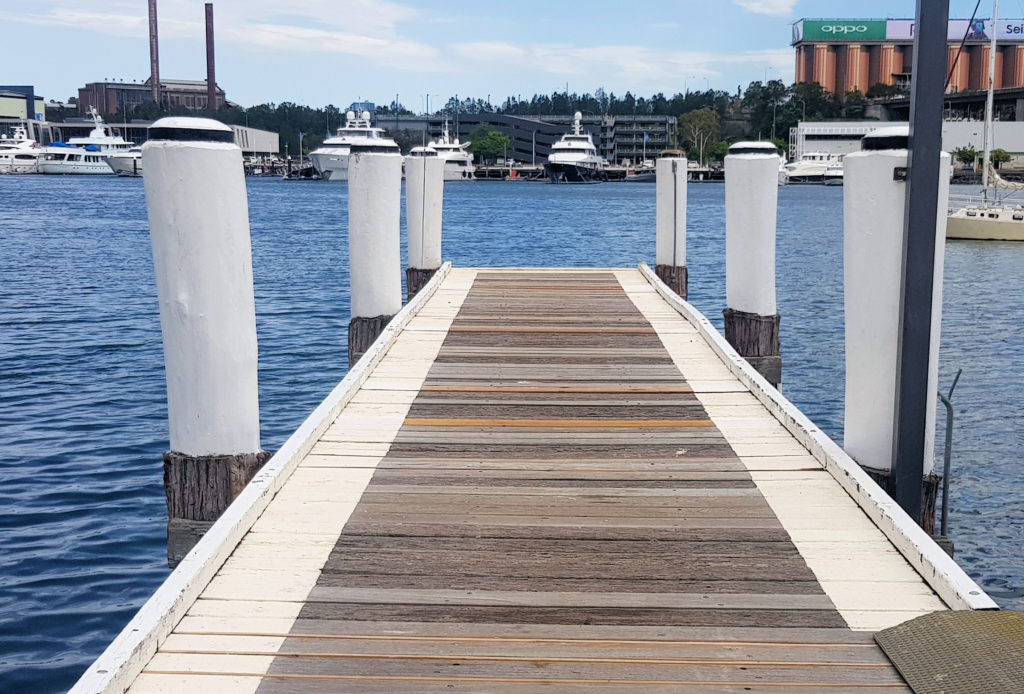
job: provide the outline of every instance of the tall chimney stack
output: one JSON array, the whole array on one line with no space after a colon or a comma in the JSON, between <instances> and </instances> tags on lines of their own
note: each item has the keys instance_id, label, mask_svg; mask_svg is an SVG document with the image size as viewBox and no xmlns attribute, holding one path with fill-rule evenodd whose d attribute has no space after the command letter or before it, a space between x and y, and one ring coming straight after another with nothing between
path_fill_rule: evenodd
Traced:
<instances>
[{"instance_id":1,"label":"tall chimney stack","mask_svg":"<svg viewBox=\"0 0 1024 694\"><path fill-rule=\"evenodd\" d=\"M213 3L205 3L206 32L207 72L207 93L208 97L207 108L215 111L218 107L216 91L215 71L214 48Z\"/></svg>"},{"instance_id":2,"label":"tall chimney stack","mask_svg":"<svg viewBox=\"0 0 1024 694\"><path fill-rule=\"evenodd\" d=\"M157 14L156 0L149 0L150 57L151 65L151 84L153 99L159 106L160 103L160 89L159 66L158 43Z\"/></svg>"}]
</instances>

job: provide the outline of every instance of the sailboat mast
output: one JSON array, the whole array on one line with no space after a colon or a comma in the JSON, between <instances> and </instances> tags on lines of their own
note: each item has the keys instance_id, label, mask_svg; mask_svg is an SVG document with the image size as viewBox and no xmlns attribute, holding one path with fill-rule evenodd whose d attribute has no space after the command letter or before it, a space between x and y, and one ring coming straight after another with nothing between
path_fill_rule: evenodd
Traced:
<instances>
[{"instance_id":1,"label":"sailboat mast","mask_svg":"<svg viewBox=\"0 0 1024 694\"><path fill-rule=\"evenodd\" d=\"M990 45L988 73L988 84L985 111L983 163L982 181L986 197L989 184L989 170L991 158L991 144L993 124L994 76L996 61L998 14L998 0L994 0Z\"/></svg>"}]
</instances>

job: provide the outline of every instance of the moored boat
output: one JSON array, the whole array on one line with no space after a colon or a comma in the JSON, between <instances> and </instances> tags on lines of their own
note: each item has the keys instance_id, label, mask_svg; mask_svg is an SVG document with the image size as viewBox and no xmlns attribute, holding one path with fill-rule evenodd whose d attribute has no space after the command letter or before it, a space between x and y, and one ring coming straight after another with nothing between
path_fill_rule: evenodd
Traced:
<instances>
[{"instance_id":1,"label":"moored boat","mask_svg":"<svg viewBox=\"0 0 1024 694\"><path fill-rule=\"evenodd\" d=\"M578 111L574 115L573 131L565 135L551 147L551 153L545 166L546 174L550 183L594 183L608 179L604 169L604 161L598 154L591 135L582 131L582 114Z\"/></svg>"},{"instance_id":2,"label":"moored boat","mask_svg":"<svg viewBox=\"0 0 1024 694\"><path fill-rule=\"evenodd\" d=\"M114 153L107 157L106 161L109 167L119 176L141 176L143 172L141 160L141 147L134 147L124 152Z\"/></svg>"},{"instance_id":3,"label":"moored boat","mask_svg":"<svg viewBox=\"0 0 1024 694\"><path fill-rule=\"evenodd\" d=\"M981 200L967 200L962 203L951 198L946 230L946 239L1024 241L1024 207L1019 200L1011 200L1006 197L1000 199L998 190L1011 191L1024 190L1024 185L1003 180L991 165L994 83L992 77L995 72L996 32L992 32L989 50L988 82L984 124L982 177L983 183L983 192ZM998 0L994 1L992 25L997 25L998 9Z\"/></svg>"},{"instance_id":4,"label":"moored boat","mask_svg":"<svg viewBox=\"0 0 1024 694\"><path fill-rule=\"evenodd\" d=\"M361 151L374 151L394 153L400 153L400 149L393 139L383 136L384 130L371 125L371 117L369 111L363 111L357 115L353 110L346 113L346 124L336 131L336 135L324 141L323 145L309 155L315 169L327 181L347 181L349 159L352 146L358 145Z\"/></svg>"},{"instance_id":5,"label":"moored boat","mask_svg":"<svg viewBox=\"0 0 1024 694\"><path fill-rule=\"evenodd\" d=\"M69 174L114 175L114 170L107 164L106 159L113 154L124 153L133 148L131 144L118 135L111 135L99 114L94 108L90 109L94 124L94 128L87 137L70 138L67 143L56 142L42 149L40 168L43 174Z\"/></svg>"},{"instance_id":6,"label":"moored boat","mask_svg":"<svg viewBox=\"0 0 1024 694\"><path fill-rule=\"evenodd\" d=\"M822 152L807 152L797 161L784 165L786 184L821 184L826 182L829 168L837 165L841 166L841 155ZM841 168L838 173L841 177Z\"/></svg>"},{"instance_id":7,"label":"moored boat","mask_svg":"<svg viewBox=\"0 0 1024 694\"><path fill-rule=\"evenodd\" d=\"M41 150L38 143L30 138L25 127L20 125L15 127L12 133L8 136L0 136L0 174L22 174L39 173L39 161Z\"/></svg>"},{"instance_id":8,"label":"moored boat","mask_svg":"<svg viewBox=\"0 0 1024 694\"><path fill-rule=\"evenodd\" d=\"M465 149L472 143L460 143L458 137L452 138L449 133L448 122L445 119L442 135L439 140L431 141L427 146L436 152L436 153L444 162L444 181L466 181L473 180L475 176L475 167L473 163L473 155Z\"/></svg>"}]
</instances>

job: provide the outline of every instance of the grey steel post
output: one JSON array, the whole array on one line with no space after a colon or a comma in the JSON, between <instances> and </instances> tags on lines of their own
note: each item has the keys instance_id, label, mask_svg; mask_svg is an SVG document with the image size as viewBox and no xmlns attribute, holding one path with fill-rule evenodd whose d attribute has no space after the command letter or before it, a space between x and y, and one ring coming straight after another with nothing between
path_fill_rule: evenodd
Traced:
<instances>
[{"instance_id":1,"label":"grey steel post","mask_svg":"<svg viewBox=\"0 0 1024 694\"><path fill-rule=\"evenodd\" d=\"M903 283L900 302L900 325L897 361L893 466L890 483L893 499L917 522L921 523L926 411L929 399L935 396L928 390L928 376L933 290L943 104L947 46L948 0L917 0L910 119L910 144L903 256Z\"/></svg>"}]
</instances>

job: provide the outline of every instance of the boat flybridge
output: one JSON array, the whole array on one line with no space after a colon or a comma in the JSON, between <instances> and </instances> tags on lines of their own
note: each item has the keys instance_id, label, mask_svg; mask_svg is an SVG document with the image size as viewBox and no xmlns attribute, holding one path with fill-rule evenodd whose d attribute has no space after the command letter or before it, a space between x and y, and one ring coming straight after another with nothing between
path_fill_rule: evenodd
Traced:
<instances>
[{"instance_id":1,"label":"boat flybridge","mask_svg":"<svg viewBox=\"0 0 1024 694\"><path fill-rule=\"evenodd\" d=\"M111 135L106 125L95 109L91 107L90 111L95 126L88 136L70 138L67 143L56 142L42 149L41 173L48 174L101 174L112 175L115 171L106 163L106 158L112 154L128 152L133 145L118 135Z\"/></svg>"},{"instance_id":2,"label":"boat flybridge","mask_svg":"<svg viewBox=\"0 0 1024 694\"><path fill-rule=\"evenodd\" d=\"M545 165L545 171L550 183L593 183L608 179L604 167L604 161L598 154L590 133L584 133L581 126L582 118L581 112L576 112L574 116L573 131L565 135L557 142L552 145L551 152Z\"/></svg>"},{"instance_id":3,"label":"boat flybridge","mask_svg":"<svg viewBox=\"0 0 1024 694\"><path fill-rule=\"evenodd\" d=\"M384 129L371 126L371 115L368 110L357 114L353 111L347 111L345 125L336 130L336 135L325 140L322 146L310 154L310 158L316 171L327 181L347 181L349 160L352 146L358 144L360 151L392 152L400 155L400 149L393 139L383 136Z\"/></svg>"},{"instance_id":4,"label":"boat flybridge","mask_svg":"<svg viewBox=\"0 0 1024 694\"><path fill-rule=\"evenodd\" d=\"M10 135L0 136L0 174L26 174L39 172L39 159L41 151L39 144L30 137L25 126L18 124Z\"/></svg>"}]
</instances>

